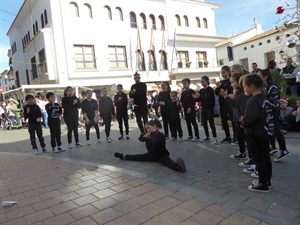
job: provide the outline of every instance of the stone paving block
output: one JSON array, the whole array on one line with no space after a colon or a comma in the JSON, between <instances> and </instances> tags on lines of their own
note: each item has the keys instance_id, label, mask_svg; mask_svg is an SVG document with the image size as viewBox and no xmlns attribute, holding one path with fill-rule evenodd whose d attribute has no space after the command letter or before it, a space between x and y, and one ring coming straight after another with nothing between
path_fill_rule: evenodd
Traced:
<instances>
[{"instance_id":1,"label":"stone paving block","mask_svg":"<svg viewBox=\"0 0 300 225\"><path fill-rule=\"evenodd\" d=\"M243 203L244 204L251 207L255 209L259 209L264 212L267 212L268 209L273 206L273 202L267 200L262 198L259 198L258 196L254 196L256 197L253 197Z\"/></svg>"},{"instance_id":2,"label":"stone paving block","mask_svg":"<svg viewBox=\"0 0 300 225\"><path fill-rule=\"evenodd\" d=\"M139 196L134 197L133 200L137 202L139 205L143 206L153 202L159 199L159 198L156 197L147 193L148 194L144 194Z\"/></svg>"},{"instance_id":3,"label":"stone paving block","mask_svg":"<svg viewBox=\"0 0 300 225\"><path fill-rule=\"evenodd\" d=\"M150 192L149 193L149 194L159 198L161 198L169 195L173 193L172 192L168 190L165 190L167 189L160 187L162 188L158 188Z\"/></svg>"},{"instance_id":4,"label":"stone paving block","mask_svg":"<svg viewBox=\"0 0 300 225\"><path fill-rule=\"evenodd\" d=\"M171 208L177 205L181 204L181 201L178 200L174 198L167 196L165 197L164 197L154 202L153 204L160 206L166 209L166 210Z\"/></svg>"},{"instance_id":5,"label":"stone paving block","mask_svg":"<svg viewBox=\"0 0 300 225\"><path fill-rule=\"evenodd\" d=\"M125 201L118 204L112 207L115 209L124 214L135 210L141 207L134 199L130 199L130 200Z\"/></svg>"},{"instance_id":6,"label":"stone paving block","mask_svg":"<svg viewBox=\"0 0 300 225\"><path fill-rule=\"evenodd\" d=\"M18 201L17 203L17 207L21 208L22 207L30 205L41 201L37 196L33 196L33 197L24 198Z\"/></svg>"},{"instance_id":7,"label":"stone paving block","mask_svg":"<svg viewBox=\"0 0 300 225\"><path fill-rule=\"evenodd\" d=\"M1 189L0 193L0 197L1 199L7 197L11 195L9 191L8 190L4 190L2 191Z\"/></svg>"},{"instance_id":8,"label":"stone paving block","mask_svg":"<svg viewBox=\"0 0 300 225\"><path fill-rule=\"evenodd\" d=\"M65 184L61 183L55 183L57 184L53 184L45 187L46 191L52 191L65 187Z\"/></svg>"},{"instance_id":9,"label":"stone paving block","mask_svg":"<svg viewBox=\"0 0 300 225\"><path fill-rule=\"evenodd\" d=\"M171 197L183 202L184 201L186 201L194 197L195 196L186 193L180 192L176 191L178 192L175 192L169 195Z\"/></svg>"},{"instance_id":10,"label":"stone paving block","mask_svg":"<svg viewBox=\"0 0 300 225\"><path fill-rule=\"evenodd\" d=\"M73 179L68 179L65 183L66 186L71 185L77 185L78 183L82 183L82 180L78 179L80 178L75 178Z\"/></svg>"},{"instance_id":11,"label":"stone paving block","mask_svg":"<svg viewBox=\"0 0 300 225\"><path fill-rule=\"evenodd\" d=\"M98 200L98 198L92 194L89 194L84 196L73 200L73 202L77 204L78 206L82 206L87 204L92 203Z\"/></svg>"},{"instance_id":12,"label":"stone paving block","mask_svg":"<svg viewBox=\"0 0 300 225\"><path fill-rule=\"evenodd\" d=\"M113 206L118 204L120 203L116 200L110 197L107 197L96 201L92 203L94 206L100 210L101 210L112 207Z\"/></svg>"},{"instance_id":13,"label":"stone paving block","mask_svg":"<svg viewBox=\"0 0 300 225\"><path fill-rule=\"evenodd\" d=\"M0 210L0 224L1 224L7 221L6 213L2 213L2 210Z\"/></svg>"},{"instance_id":14,"label":"stone paving block","mask_svg":"<svg viewBox=\"0 0 300 225\"><path fill-rule=\"evenodd\" d=\"M184 221L193 215L194 213L186 209L176 206L175 207L161 214L161 216L163 216L177 223L177 224Z\"/></svg>"},{"instance_id":15,"label":"stone paving block","mask_svg":"<svg viewBox=\"0 0 300 225\"><path fill-rule=\"evenodd\" d=\"M27 225L27 224L23 218L18 218L13 220L7 221L1 224L2 225Z\"/></svg>"},{"instance_id":16,"label":"stone paving block","mask_svg":"<svg viewBox=\"0 0 300 225\"><path fill-rule=\"evenodd\" d=\"M33 182L29 185L32 190L37 189L49 186L51 184L49 182L45 181L43 182L38 182L40 183Z\"/></svg>"},{"instance_id":17,"label":"stone paving block","mask_svg":"<svg viewBox=\"0 0 300 225\"><path fill-rule=\"evenodd\" d=\"M114 191L109 188L107 188L100 191L97 191L93 193L96 197L101 198L99 199L105 198L109 196L114 195L116 193L118 193Z\"/></svg>"},{"instance_id":18,"label":"stone paving block","mask_svg":"<svg viewBox=\"0 0 300 225\"><path fill-rule=\"evenodd\" d=\"M33 204L32 206L36 212L37 211L44 209L49 208L53 206L58 205L59 203L56 199L52 198L52 199L43 200L40 202Z\"/></svg>"},{"instance_id":19,"label":"stone paving block","mask_svg":"<svg viewBox=\"0 0 300 225\"><path fill-rule=\"evenodd\" d=\"M59 196L56 197L56 198L59 202L60 203L66 202L77 198L81 197L81 196L74 192L69 192L69 193Z\"/></svg>"},{"instance_id":20,"label":"stone paving block","mask_svg":"<svg viewBox=\"0 0 300 225\"><path fill-rule=\"evenodd\" d=\"M65 202L61 204L54 206L50 208L49 209L56 215L63 214L61 213L67 212L73 209L78 208L78 204L77 206L74 202L71 201L67 201L69 202Z\"/></svg>"},{"instance_id":21,"label":"stone paving block","mask_svg":"<svg viewBox=\"0 0 300 225\"><path fill-rule=\"evenodd\" d=\"M74 221L75 219L68 213L64 213L59 215L58 215L43 221L43 225L65 225L70 223Z\"/></svg>"},{"instance_id":22,"label":"stone paving block","mask_svg":"<svg viewBox=\"0 0 300 225\"><path fill-rule=\"evenodd\" d=\"M83 188L75 191L75 193L76 193L80 196L84 196L89 194L94 193L98 191L96 188L92 187L85 187L87 188Z\"/></svg>"},{"instance_id":23,"label":"stone paving block","mask_svg":"<svg viewBox=\"0 0 300 225\"><path fill-rule=\"evenodd\" d=\"M230 217L230 216L235 212L226 208L226 207L215 204L213 204L205 208L205 210L217 215L218 215L224 218Z\"/></svg>"},{"instance_id":24,"label":"stone paving block","mask_svg":"<svg viewBox=\"0 0 300 225\"><path fill-rule=\"evenodd\" d=\"M5 213L7 220L13 220L17 218L24 217L26 215L27 215L31 214L35 212L32 206L28 205L30 206L26 206L21 208L16 208L13 210L9 211Z\"/></svg>"},{"instance_id":25,"label":"stone paving block","mask_svg":"<svg viewBox=\"0 0 300 225\"><path fill-rule=\"evenodd\" d=\"M190 199L178 205L178 206L186 209L191 211L195 213L198 212L208 206L212 204L211 202L206 201L195 198L191 199Z\"/></svg>"},{"instance_id":26,"label":"stone paving block","mask_svg":"<svg viewBox=\"0 0 300 225\"><path fill-rule=\"evenodd\" d=\"M141 224L149 219L147 217L142 215L137 212L133 211L125 215L118 218L119 219L117 219L113 221L123 225L137 225Z\"/></svg>"},{"instance_id":27,"label":"stone paving block","mask_svg":"<svg viewBox=\"0 0 300 225\"><path fill-rule=\"evenodd\" d=\"M147 217L149 218L147 219L150 219L156 216L161 214L167 210L164 207L156 205L157 204L150 203L152 204L149 204L137 209L136 212L137 212Z\"/></svg>"},{"instance_id":28,"label":"stone paving block","mask_svg":"<svg viewBox=\"0 0 300 225\"><path fill-rule=\"evenodd\" d=\"M187 220L183 222L178 225L199 225L199 223L191 220Z\"/></svg>"},{"instance_id":29,"label":"stone paving block","mask_svg":"<svg viewBox=\"0 0 300 225\"><path fill-rule=\"evenodd\" d=\"M70 193L68 192L73 192L77 190L81 189L81 187L75 184L74 185L70 184L71 185L66 184L66 186L62 188L58 189L59 192L63 194Z\"/></svg>"},{"instance_id":30,"label":"stone paving block","mask_svg":"<svg viewBox=\"0 0 300 225\"><path fill-rule=\"evenodd\" d=\"M117 192L121 192L129 189L133 187L127 183L121 183L123 184L114 185L110 187L111 189Z\"/></svg>"},{"instance_id":31,"label":"stone paving block","mask_svg":"<svg viewBox=\"0 0 300 225\"><path fill-rule=\"evenodd\" d=\"M199 223L200 224L206 225L213 224L219 224L224 218L213 213L209 212L205 210L201 210L201 211L191 217L190 219L194 221Z\"/></svg>"},{"instance_id":32,"label":"stone paving block","mask_svg":"<svg viewBox=\"0 0 300 225\"><path fill-rule=\"evenodd\" d=\"M177 223L161 215L160 215L158 216L157 216L148 221L147 220L144 224L143 222L143 225L158 225L162 224L169 225L176 225Z\"/></svg>"},{"instance_id":33,"label":"stone paving block","mask_svg":"<svg viewBox=\"0 0 300 225\"><path fill-rule=\"evenodd\" d=\"M132 198L136 197L138 195L136 195L128 190L123 192L122 192L111 195L111 197L115 199L120 202L125 201Z\"/></svg>"},{"instance_id":34,"label":"stone paving block","mask_svg":"<svg viewBox=\"0 0 300 225\"><path fill-rule=\"evenodd\" d=\"M61 173L57 173L61 176L59 177L54 179L49 180L47 181L51 184L63 183L67 181L68 179L64 177L61 177L63 175Z\"/></svg>"},{"instance_id":35,"label":"stone paving block","mask_svg":"<svg viewBox=\"0 0 300 225\"><path fill-rule=\"evenodd\" d=\"M271 206L273 207L268 208L270 209L266 212L272 215L280 217L278 218L280 219L289 220L293 220L292 221L296 219L300 216L300 212L299 211L292 208L287 207L283 206L282 205L277 203L278 204Z\"/></svg>"},{"instance_id":36,"label":"stone paving block","mask_svg":"<svg viewBox=\"0 0 300 225\"><path fill-rule=\"evenodd\" d=\"M89 187L94 185L98 183L97 182L93 180L87 180L80 183L78 183L76 184L82 188Z\"/></svg>"},{"instance_id":37,"label":"stone paving block","mask_svg":"<svg viewBox=\"0 0 300 225\"><path fill-rule=\"evenodd\" d=\"M77 220L78 220L91 215L99 211L98 209L91 204L86 205L82 206L70 211L69 213Z\"/></svg>"},{"instance_id":38,"label":"stone paving block","mask_svg":"<svg viewBox=\"0 0 300 225\"><path fill-rule=\"evenodd\" d=\"M55 191L51 191L37 196L42 200L46 200L52 198L54 198L62 194L58 191L57 190L53 190Z\"/></svg>"},{"instance_id":39,"label":"stone paving block","mask_svg":"<svg viewBox=\"0 0 300 225\"><path fill-rule=\"evenodd\" d=\"M46 192L47 192L44 188L40 188L38 189L30 190L22 193L26 196L24 197L28 197L37 196L43 194Z\"/></svg>"},{"instance_id":40,"label":"stone paving block","mask_svg":"<svg viewBox=\"0 0 300 225\"><path fill-rule=\"evenodd\" d=\"M139 186L148 182L145 180L136 178L136 179L131 180L126 183L128 184L135 187L135 186Z\"/></svg>"},{"instance_id":41,"label":"stone paving block","mask_svg":"<svg viewBox=\"0 0 300 225\"><path fill-rule=\"evenodd\" d=\"M124 214L122 214L116 210L111 208L109 208L99 212L92 215L90 216L99 224L104 224L113 220L117 218L122 216Z\"/></svg>"},{"instance_id":42,"label":"stone paving block","mask_svg":"<svg viewBox=\"0 0 300 225\"><path fill-rule=\"evenodd\" d=\"M247 225L256 225L260 224L260 221L249 217L239 213L234 213L234 214L227 219L226 219L219 224L222 225L242 225L240 224Z\"/></svg>"},{"instance_id":43,"label":"stone paving block","mask_svg":"<svg viewBox=\"0 0 300 225\"><path fill-rule=\"evenodd\" d=\"M39 211L26 216L24 218L27 224L33 224L47 219L54 216L54 215L49 209L46 209Z\"/></svg>"},{"instance_id":44,"label":"stone paving block","mask_svg":"<svg viewBox=\"0 0 300 225\"><path fill-rule=\"evenodd\" d=\"M28 186L24 186L26 187L23 187L12 189L9 190L10 194L13 195L26 192L31 190L32 189Z\"/></svg>"},{"instance_id":45,"label":"stone paving block","mask_svg":"<svg viewBox=\"0 0 300 225\"><path fill-rule=\"evenodd\" d=\"M69 225L97 225L99 224L95 222L92 218L88 217L84 218L80 220L70 223Z\"/></svg>"}]
</instances>

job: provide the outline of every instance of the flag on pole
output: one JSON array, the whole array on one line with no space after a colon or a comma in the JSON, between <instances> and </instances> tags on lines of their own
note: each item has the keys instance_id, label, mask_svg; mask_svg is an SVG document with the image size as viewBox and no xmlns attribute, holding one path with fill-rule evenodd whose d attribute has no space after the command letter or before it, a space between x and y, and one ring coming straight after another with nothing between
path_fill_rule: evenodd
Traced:
<instances>
[{"instance_id":1,"label":"flag on pole","mask_svg":"<svg viewBox=\"0 0 300 225\"><path fill-rule=\"evenodd\" d=\"M153 61L155 62L156 61L155 52L155 45L153 31L153 27L151 30L151 35L150 50L154 51L153 52Z\"/></svg>"},{"instance_id":2,"label":"flag on pole","mask_svg":"<svg viewBox=\"0 0 300 225\"><path fill-rule=\"evenodd\" d=\"M175 49L176 58L178 54L178 53L176 45L176 30L175 28L174 37L173 48L173 52Z\"/></svg>"},{"instance_id":3,"label":"flag on pole","mask_svg":"<svg viewBox=\"0 0 300 225\"><path fill-rule=\"evenodd\" d=\"M137 41L137 51L139 51L139 54L142 61L143 59L143 53L141 43L141 41L139 29L138 27Z\"/></svg>"}]
</instances>

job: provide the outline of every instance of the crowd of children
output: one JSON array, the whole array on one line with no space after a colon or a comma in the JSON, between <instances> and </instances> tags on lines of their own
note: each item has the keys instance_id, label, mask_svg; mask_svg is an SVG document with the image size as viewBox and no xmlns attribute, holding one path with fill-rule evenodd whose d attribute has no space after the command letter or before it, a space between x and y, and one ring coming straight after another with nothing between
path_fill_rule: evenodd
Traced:
<instances>
[{"instance_id":1,"label":"crowd of children","mask_svg":"<svg viewBox=\"0 0 300 225\"><path fill-rule=\"evenodd\" d=\"M202 88L196 92L190 88L191 81L188 77L182 80L183 89L180 96L176 91L171 91L168 82L162 82L161 89L156 100L159 110L158 116L162 117L164 133L159 132L162 127L158 119L148 121L147 108L150 103L150 97L147 98L147 87L140 79L140 75L135 72L134 77L136 83L132 86L128 96L133 99L134 110L137 123L141 133L139 140L145 143L148 152L144 154L130 155L123 153L115 153L115 157L126 160L149 161L157 161L176 171L186 171L183 159L179 158L175 162L169 158L169 153L166 147L166 139L183 141L183 133L179 114L183 111L188 133L185 140L194 142L211 141L208 126L208 122L212 133L212 144L218 144L216 128L214 119L215 115L215 100L217 95L219 100L221 123L226 136L220 143L224 144L229 143L239 146L239 153L229 156L233 159L245 159L238 166L247 167L243 171L257 178L247 189L254 191L267 192L271 185L272 167L270 155L277 152L275 141L279 144L279 154L273 161L280 161L289 155L283 134L288 130L300 128L300 99L294 109L288 106L288 99L280 97L280 90L272 81L270 69L260 70L256 73L250 74L237 64L230 67L224 65L221 69L222 80L218 83L215 89L211 88L209 77L205 76L201 78ZM79 142L78 127L79 109L82 110L86 131L86 144L90 146L90 128L95 127L97 142L102 143L100 138L99 121L103 120L107 144L113 141L110 135L111 123L115 116L119 124L120 140L124 139L123 123L125 127L125 138L129 141L128 106L128 97L123 90L123 86L119 84L113 100L109 97L107 88L102 88L102 95L98 101L92 98L92 91L87 91L85 100L81 100L75 96L73 88L69 86L65 88L64 95L60 105L55 100L55 94L51 92L46 93L47 105L35 100L33 95L26 95L25 99L26 103L23 109L24 117L28 122L28 130L34 154L39 154L35 136L37 135L43 152L50 152L46 147L43 136L42 124L50 129L52 151L56 153L65 151L61 141L61 117L65 121L67 128L68 149L72 149L72 132L74 135L76 148L84 146ZM196 102L201 102L201 120L204 130L205 138L201 141L196 116L195 106ZM7 108L11 120L16 119L14 113L15 102L10 99L10 104ZM231 136L228 122L229 118L232 124L233 136ZM6 113L2 109L1 114Z\"/></svg>"}]
</instances>

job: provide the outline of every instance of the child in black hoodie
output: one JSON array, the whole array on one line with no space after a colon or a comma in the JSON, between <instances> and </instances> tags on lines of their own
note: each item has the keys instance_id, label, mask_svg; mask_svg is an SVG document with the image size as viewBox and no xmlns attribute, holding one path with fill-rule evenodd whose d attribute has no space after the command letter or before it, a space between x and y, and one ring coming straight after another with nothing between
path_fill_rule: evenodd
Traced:
<instances>
[{"instance_id":1,"label":"child in black hoodie","mask_svg":"<svg viewBox=\"0 0 300 225\"><path fill-rule=\"evenodd\" d=\"M64 96L62 99L62 106L64 110L64 112L63 117L68 129L67 135L68 139L68 148L70 149L74 148L72 146L72 132L74 132L75 141L75 145L79 147L83 147L83 145L79 142L78 129L78 116L79 114L78 109L81 108L81 103L79 99L73 94L73 89L71 86L67 86L64 91Z\"/></svg>"},{"instance_id":2,"label":"child in black hoodie","mask_svg":"<svg viewBox=\"0 0 300 225\"><path fill-rule=\"evenodd\" d=\"M148 152L143 154L127 155L122 154L117 152L113 155L121 160L144 161L154 161L159 162L171 169L178 171L186 172L185 164L182 158L177 158L175 163L169 156L169 152L166 148L166 140L164 134L159 131L161 125L158 120L152 120L147 122L146 123L145 128L147 132L140 135L139 139L141 142L145 142L146 146Z\"/></svg>"},{"instance_id":3,"label":"child in black hoodie","mask_svg":"<svg viewBox=\"0 0 300 225\"><path fill-rule=\"evenodd\" d=\"M105 88L103 88L102 93L103 94L101 98L99 100L99 105L100 117L102 117L105 126L105 130L107 143L111 143L113 140L114 139L110 137L110 133L111 127L112 116L115 116L114 106L111 98L109 97L108 96L108 90Z\"/></svg>"},{"instance_id":4,"label":"child in black hoodie","mask_svg":"<svg viewBox=\"0 0 300 225\"><path fill-rule=\"evenodd\" d=\"M55 94L52 92L48 92L46 95L48 102L45 106L46 111L48 115L48 125L50 129L51 140L51 144L53 152L57 153L61 151L65 151L66 150L62 147L61 136L61 122L62 108L59 104L55 102Z\"/></svg>"},{"instance_id":5,"label":"child in black hoodie","mask_svg":"<svg viewBox=\"0 0 300 225\"><path fill-rule=\"evenodd\" d=\"M42 115L41 111L39 106L34 103L34 96L30 94L29 94L25 96L25 100L27 104L24 107L24 117L26 121L28 118L28 131L30 135L30 139L33 150L35 155L39 155L37 147L35 133L36 133L38 138L43 152L45 152L49 153L51 151L47 150L43 135L41 123Z\"/></svg>"}]
</instances>

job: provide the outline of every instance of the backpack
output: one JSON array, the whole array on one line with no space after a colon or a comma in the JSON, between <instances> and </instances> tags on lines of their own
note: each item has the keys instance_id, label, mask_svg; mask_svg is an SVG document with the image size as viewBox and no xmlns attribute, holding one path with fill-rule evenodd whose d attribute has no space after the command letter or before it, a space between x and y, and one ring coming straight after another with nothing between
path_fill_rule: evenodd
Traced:
<instances>
[{"instance_id":1,"label":"backpack","mask_svg":"<svg viewBox=\"0 0 300 225\"><path fill-rule=\"evenodd\" d=\"M276 108L277 107L268 100L263 100L262 104L262 109L263 119L264 127L266 131L269 136L273 136L275 132L274 129L274 114L273 112Z\"/></svg>"}]
</instances>

